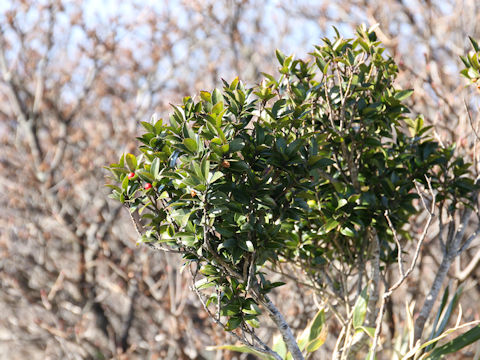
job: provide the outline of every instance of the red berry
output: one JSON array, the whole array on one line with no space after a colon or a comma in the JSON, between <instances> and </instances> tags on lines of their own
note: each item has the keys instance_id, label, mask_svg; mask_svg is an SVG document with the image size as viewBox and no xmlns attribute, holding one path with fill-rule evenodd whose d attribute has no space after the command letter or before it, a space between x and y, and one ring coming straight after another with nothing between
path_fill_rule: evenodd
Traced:
<instances>
[{"instance_id":1,"label":"red berry","mask_svg":"<svg viewBox=\"0 0 480 360\"><path fill-rule=\"evenodd\" d=\"M136 175L134 174L136 173L132 172L128 174L128 178L131 179Z\"/></svg>"},{"instance_id":2,"label":"red berry","mask_svg":"<svg viewBox=\"0 0 480 360\"><path fill-rule=\"evenodd\" d=\"M152 188L152 184L148 183L147 184L146 183L144 187L146 191L147 190L148 190Z\"/></svg>"}]
</instances>

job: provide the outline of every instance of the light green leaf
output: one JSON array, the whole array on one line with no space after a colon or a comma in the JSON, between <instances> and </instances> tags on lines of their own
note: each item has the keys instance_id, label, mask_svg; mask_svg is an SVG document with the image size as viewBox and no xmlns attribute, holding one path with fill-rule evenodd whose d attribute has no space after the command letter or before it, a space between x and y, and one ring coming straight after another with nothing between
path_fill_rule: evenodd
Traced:
<instances>
[{"instance_id":1,"label":"light green leaf","mask_svg":"<svg viewBox=\"0 0 480 360\"><path fill-rule=\"evenodd\" d=\"M132 154L128 153L125 158L127 165L130 171L134 172L137 166L137 161L136 157Z\"/></svg>"},{"instance_id":2,"label":"light green leaf","mask_svg":"<svg viewBox=\"0 0 480 360\"><path fill-rule=\"evenodd\" d=\"M207 102L211 103L212 99L212 97L210 93L206 91L200 91L200 96L202 99L203 100Z\"/></svg>"},{"instance_id":3,"label":"light green leaf","mask_svg":"<svg viewBox=\"0 0 480 360\"><path fill-rule=\"evenodd\" d=\"M347 199L341 199L338 201L338 205L336 209L337 210L341 208L347 204L348 203Z\"/></svg>"},{"instance_id":4,"label":"light green leaf","mask_svg":"<svg viewBox=\"0 0 480 360\"><path fill-rule=\"evenodd\" d=\"M188 150L192 152L196 152L197 148L197 144L195 140L191 138L186 138L183 140L183 144L187 147Z\"/></svg>"},{"instance_id":5,"label":"light green leaf","mask_svg":"<svg viewBox=\"0 0 480 360\"><path fill-rule=\"evenodd\" d=\"M325 321L325 317L324 310L320 309L298 338L297 341L300 349L309 352L313 352L319 348L325 342L327 333L326 332Z\"/></svg>"},{"instance_id":6,"label":"light green leaf","mask_svg":"<svg viewBox=\"0 0 480 360\"><path fill-rule=\"evenodd\" d=\"M357 328L363 331L372 338L374 337L375 331L376 329L374 327L370 327L360 326Z\"/></svg>"},{"instance_id":7,"label":"light green leaf","mask_svg":"<svg viewBox=\"0 0 480 360\"><path fill-rule=\"evenodd\" d=\"M201 164L197 161L193 160L191 163L191 168L196 176L200 181L198 182L203 182L203 180L205 180L202 169L202 164Z\"/></svg>"},{"instance_id":8,"label":"light green leaf","mask_svg":"<svg viewBox=\"0 0 480 360\"><path fill-rule=\"evenodd\" d=\"M208 157L204 157L202 160L201 165L202 178L207 179L209 175L210 161L206 158Z\"/></svg>"},{"instance_id":9,"label":"light green leaf","mask_svg":"<svg viewBox=\"0 0 480 360\"><path fill-rule=\"evenodd\" d=\"M257 315L261 314L261 309L255 303L251 303L250 306L250 308L243 308L242 311L243 313L253 315Z\"/></svg>"},{"instance_id":10,"label":"light green leaf","mask_svg":"<svg viewBox=\"0 0 480 360\"><path fill-rule=\"evenodd\" d=\"M463 290L463 287L459 287L455 293L453 297L447 307L446 307L449 294L449 286L447 286L442 297L438 312L433 324L431 334L428 340L431 340L439 336L445 329L450 320L452 312L456 306L456 305ZM427 347L426 351L432 350L435 347L436 343L433 343ZM442 319L440 325L438 325L441 317Z\"/></svg>"},{"instance_id":11,"label":"light green leaf","mask_svg":"<svg viewBox=\"0 0 480 360\"><path fill-rule=\"evenodd\" d=\"M276 49L275 52L278 60L281 66L282 64L283 66L285 59L286 56L278 49Z\"/></svg>"},{"instance_id":12,"label":"light green leaf","mask_svg":"<svg viewBox=\"0 0 480 360\"><path fill-rule=\"evenodd\" d=\"M454 343L454 347L447 347L451 352L455 352L461 349L453 350L451 349L455 348L465 341L468 340L472 340L473 337L478 336L475 340L471 341L477 341L480 337L480 335L476 332L480 332L479 325L479 321L475 321L467 323L448 329L436 338L426 342L422 344L418 343L406 354L403 356L402 360L408 360L414 355L431 344L437 342L452 333L465 327L470 326L474 324L477 326L464 334L456 338L450 342L434 350L427 356L422 356L422 360L429 359L436 359L434 360L442 359L444 354L446 354L445 349L441 350L446 345L450 344L457 339L462 338L462 341ZM437 353L437 356L432 358L431 356ZM468 334L466 338L461 337ZM471 343L468 343L462 347L464 347Z\"/></svg>"},{"instance_id":13,"label":"light green leaf","mask_svg":"<svg viewBox=\"0 0 480 360\"><path fill-rule=\"evenodd\" d=\"M198 290L207 288L215 286L215 283L210 280L212 279L204 277L206 278L202 278L202 279L195 282L195 288L199 289Z\"/></svg>"},{"instance_id":14,"label":"light green leaf","mask_svg":"<svg viewBox=\"0 0 480 360\"><path fill-rule=\"evenodd\" d=\"M214 172L216 173L210 173L209 176L208 182L211 184L218 180L219 179L223 177L223 173L219 171Z\"/></svg>"},{"instance_id":15,"label":"light green leaf","mask_svg":"<svg viewBox=\"0 0 480 360\"><path fill-rule=\"evenodd\" d=\"M331 218L325 223L324 228L326 233L330 232L332 229L336 228L339 224L340 223L332 218Z\"/></svg>"},{"instance_id":16,"label":"light green leaf","mask_svg":"<svg viewBox=\"0 0 480 360\"><path fill-rule=\"evenodd\" d=\"M152 133L155 133L155 129L153 125L147 122L143 121L141 121L142 126L148 131Z\"/></svg>"},{"instance_id":17,"label":"light green leaf","mask_svg":"<svg viewBox=\"0 0 480 360\"><path fill-rule=\"evenodd\" d=\"M247 323L253 327L254 328L259 328L260 326L260 322L256 319L248 319L250 320L246 320L246 324Z\"/></svg>"},{"instance_id":18,"label":"light green leaf","mask_svg":"<svg viewBox=\"0 0 480 360\"><path fill-rule=\"evenodd\" d=\"M273 337L273 341L272 350L276 352L283 358L285 358L287 353L287 348L285 342L284 342L282 337L281 334L277 334Z\"/></svg>"},{"instance_id":19,"label":"light green leaf","mask_svg":"<svg viewBox=\"0 0 480 360\"><path fill-rule=\"evenodd\" d=\"M340 229L341 234L342 234L348 237L354 237L355 234L353 230L350 228L346 226Z\"/></svg>"},{"instance_id":20,"label":"light green leaf","mask_svg":"<svg viewBox=\"0 0 480 360\"><path fill-rule=\"evenodd\" d=\"M122 190L125 192L127 190L129 182L129 180L127 176L125 176L122 182Z\"/></svg>"},{"instance_id":21,"label":"light green leaf","mask_svg":"<svg viewBox=\"0 0 480 360\"><path fill-rule=\"evenodd\" d=\"M211 99L212 97L212 102L215 106L218 102L223 102L223 97L221 93L218 89L215 89L212 93Z\"/></svg>"},{"instance_id":22,"label":"light green leaf","mask_svg":"<svg viewBox=\"0 0 480 360\"><path fill-rule=\"evenodd\" d=\"M149 172L142 170L138 170L137 173L143 180L151 182L155 181L155 177Z\"/></svg>"},{"instance_id":23,"label":"light green leaf","mask_svg":"<svg viewBox=\"0 0 480 360\"><path fill-rule=\"evenodd\" d=\"M122 191L118 186L109 184L104 185L106 186L112 189L112 190L116 190L117 192L121 193Z\"/></svg>"},{"instance_id":24,"label":"light green leaf","mask_svg":"<svg viewBox=\"0 0 480 360\"><path fill-rule=\"evenodd\" d=\"M220 114L222 112L223 108L223 103L224 102L220 101L214 105L212 109L212 113L215 114Z\"/></svg>"},{"instance_id":25,"label":"light green leaf","mask_svg":"<svg viewBox=\"0 0 480 360\"><path fill-rule=\"evenodd\" d=\"M367 293L368 288L368 284L362 291L358 298L357 298L353 311L353 323L354 329L358 329L361 325L362 326L365 319L367 308L368 301L369 297Z\"/></svg>"},{"instance_id":26,"label":"light green leaf","mask_svg":"<svg viewBox=\"0 0 480 360\"><path fill-rule=\"evenodd\" d=\"M370 351L369 351L366 357L365 356L365 360L375 360L376 358L375 354Z\"/></svg>"},{"instance_id":27,"label":"light green leaf","mask_svg":"<svg viewBox=\"0 0 480 360\"><path fill-rule=\"evenodd\" d=\"M160 168L160 162L159 158L156 158L152 161L150 169L150 173L152 174L156 180L159 174Z\"/></svg>"},{"instance_id":28,"label":"light green leaf","mask_svg":"<svg viewBox=\"0 0 480 360\"><path fill-rule=\"evenodd\" d=\"M325 342L327 333L326 331L322 331L323 336L320 336L316 339L312 341L307 344L306 351L309 353L311 353L319 349Z\"/></svg>"},{"instance_id":29,"label":"light green leaf","mask_svg":"<svg viewBox=\"0 0 480 360\"><path fill-rule=\"evenodd\" d=\"M409 89L407 90L402 90L395 93L394 98L400 101L406 99L412 95L414 91L413 89Z\"/></svg>"}]
</instances>

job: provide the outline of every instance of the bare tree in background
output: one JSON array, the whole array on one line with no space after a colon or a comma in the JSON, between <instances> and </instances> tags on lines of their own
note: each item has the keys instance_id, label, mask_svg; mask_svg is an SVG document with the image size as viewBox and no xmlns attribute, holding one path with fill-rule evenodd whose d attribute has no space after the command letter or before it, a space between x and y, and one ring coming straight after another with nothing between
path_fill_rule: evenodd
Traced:
<instances>
[{"instance_id":1,"label":"bare tree in background","mask_svg":"<svg viewBox=\"0 0 480 360\"><path fill-rule=\"evenodd\" d=\"M1 87L2 186L1 243L2 252L1 271L2 292L1 347L5 356L13 358L95 358L100 354L109 357L120 353L161 358L202 358L198 353L208 341L208 336L223 337L204 324L205 316L195 308L188 296L188 289L177 269L177 260L136 248L133 239L135 235L125 211L105 200L103 165L114 160L119 150L129 150L140 119L146 119L154 110L163 111L171 100L179 98L193 82L201 88L218 78L219 68L235 68L243 60L230 40L239 36L235 27L240 18L241 5L230 5L213 17L212 5L198 9L193 5L169 3L155 9L131 5L116 15L100 17L88 14L82 4L55 1L37 3L13 2L2 15L0 66L2 78ZM230 34L221 35L223 26L231 26ZM211 39L211 31L219 34L216 41ZM183 17L178 18L171 15L178 10ZM219 56L231 58L217 61Z\"/></svg>"},{"instance_id":2,"label":"bare tree in background","mask_svg":"<svg viewBox=\"0 0 480 360\"><path fill-rule=\"evenodd\" d=\"M441 126L440 138L458 142L464 151L474 155L474 141L462 97L469 98L458 77L459 59L467 47L466 34L479 38L478 4L474 1L408 2L390 0L381 2L353 1L330 2L237 0L209 1L163 1L161 5L148 7L133 1L115 8L108 6L96 12L79 1L12 1L0 16L0 178L2 211L0 215L0 280L1 284L0 349L6 358L89 358L123 356L127 358L201 359L211 355L204 351L205 345L224 342L224 334L209 323L179 272L177 258L151 252L135 245L135 232L125 210L105 200L103 165L114 161L118 152L131 150L139 121L148 118L154 112L166 114L170 102L178 102L181 96L218 84L221 77L229 78L239 75L248 82L255 82L261 71L272 72L271 56L275 47L293 51L307 51L333 23L347 31L362 22L380 23L378 35L401 65L403 86L416 89L412 102L414 111L425 114L428 121ZM314 308L299 292L285 292L284 306L294 328L304 325ZM462 283L469 275L478 276L479 255L472 249L459 258L448 276ZM430 265L438 266L443 250L432 233L419 258L427 273ZM409 296L430 287L435 271L411 284ZM403 306L403 299L393 300L389 306ZM468 299L477 298L479 289L473 289ZM391 332L395 331L396 319L390 318ZM416 226L421 229L426 219L419 218ZM217 358L230 357L219 352ZM470 317L479 309L471 308Z\"/></svg>"},{"instance_id":3,"label":"bare tree in background","mask_svg":"<svg viewBox=\"0 0 480 360\"><path fill-rule=\"evenodd\" d=\"M1 171L1 202L6 210L0 214L2 306L0 347L7 358L94 358L101 354L108 357L123 353L132 356L166 358L202 358L205 345L221 342L224 335L210 328L196 302L188 297L189 291L177 268L177 259L149 252L134 245L135 233L125 211L105 200L103 165L116 160L117 152L131 149L139 120L145 120L155 111L162 113L183 95L212 85L239 72L252 82L261 70L271 70L265 56L274 46L279 34L267 31L273 21L264 18L262 9L269 4L245 1L199 2L165 1L151 8L132 1L115 9L112 5L95 10L94 4L87 6L81 2L47 1L34 2L13 1L3 7L0 31Z\"/></svg>"}]
</instances>

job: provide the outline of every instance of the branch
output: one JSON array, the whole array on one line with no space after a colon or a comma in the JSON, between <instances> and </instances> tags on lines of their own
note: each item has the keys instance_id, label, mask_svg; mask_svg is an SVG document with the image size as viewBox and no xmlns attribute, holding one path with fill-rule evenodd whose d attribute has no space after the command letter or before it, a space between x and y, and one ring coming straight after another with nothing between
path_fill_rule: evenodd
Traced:
<instances>
[{"instance_id":1,"label":"branch","mask_svg":"<svg viewBox=\"0 0 480 360\"><path fill-rule=\"evenodd\" d=\"M473 271L477 269L477 267L480 262L480 250L476 252L476 253L470 262L465 269L460 272L456 274L456 278L460 281L458 282L463 282L470 276Z\"/></svg>"},{"instance_id":2,"label":"branch","mask_svg":"<svg viewBox=\"0 0 480 360\"><path fill-rule=\"evenodd\" d=\"M258 288L258 284L251 290L256 298L267 310L270 317L273 321L281 334L284 341L294 360L303 360L304 358L301 352L290 328L283 316L271 301L266 294L261 294ZM211 248L211 244L208 240L208 234L207 225L204 223L204 241L207 249L218 263L231 275L236 277L241 280L243 276L233 269Z\"/></svg>"},{"instance_id":3,"label":"branch","mask_svg":"<svg viewBox=\"0 0 480 360\"><path fill-rule=\"evenodd\" d=\"M232 331L227 331L231 334L239 341L243 344L251 348L256 351L267 354L273 357L277 360L283 360L281 356L276 352L274 351L256 336L255 335L255 339L263 346L261 347L257 346L253 343L250 342L245 338ZM195 280L198 272L198 268L194 273L192 270L190 265L189 270L192 276L192 288L200 301L204 309L207 313L212 321L218 325L220 325L226 332L225 326L208 308L199 290L195 285Z\"/></svg>"},{"instance_id":4,"label":"branch","mask_svg":"<svg viewBox=\"0 0 480 360\"><path fill-rule=\"evenodd\" d=\"M144 235L144 228L142 224L141 223L140 218L138 212L138 210L136 210L132 213L129 208L128 205L126 205L129 215L132 221L136 231L140 238ZM180 253L185 253L182 251L164 247L157 244L154 244L149 242L145 242L145 244L149 247L154 250L160 250L165 252Z\"/></svg>"},{"instance_id":5,"label":"branch","mask_svg":"<svg viewBox=\"0 0 480 360\"><path fill-rule=\"evenodd\" d=\"M130 304L128 312L123 324L120 338L120 342L119 344L121 348L124 353L128 350L128 340L129 334L135 315L135 300L137 296L138 292L138 283L134 275L130 281L130 287L128 291L128 296L130 300Z\"/></svg>"},{"instance_id":6,"label":"branch","mask_svg":"<svg viewBox=\"0 0 480 360\"><path fill-rule=\"evenodd\" d=\"M384 215L391 230L393 234L394 239L397 245L397 259L399 271L401 277L404 277L404 272L402 254L403 252L401 244L398 238L396 230L394 228L390 218L388 214L388 210L385 210Z\"/></svg>"},{"instance_id":7,"label":"branch","mask_svg":"<svg viewBox=\"0 0 480 360\"><path fill-rule=\"evenodd\" d=\"M451 236L447 239L446 248L442 261L438 270L431 288L426 298L422 308L415 323L414 330L414 342L417 342L421 337L427 320L430 315L431 311L440 291L451 264L458 254L458 250L459 244L464 234L468 222L472 213L472 208L466 208L462 216L459 227L458 227L456 232L453 232Z\"/></svg>"},{"instance_id":8,"label":"branch","mask_svg":"<svg viewBox=\"0 0 480 360\"><path fill-rule=\"evenodd\" d=\"M464 98L464 102L465 108L467 112L468 117L471 128L477 140L480 140L480 136L477 132L476 128L473 123L472 117L467 103L465 99Z\"/></svg>"},{"instance_id":9,"label":"branch","mask_svg":"<svg viewBox=\"0 0 480 360\"><path fill-rule=\"evenodd\" d=\"M459 255L467 249L473 241L474 240L475 240L480 233L480 226L474 233L469 236L469 237L460 248L457 253L457 255Z\"/></svg>"},{"instance_id":10,"label":"branch","mask_svg":"<svg viewBox=\"0 0 480 360\"><path fill-rule=\"evenodd\" d=\"M433 218L434 216L435 205L435 201L436 197L431 186L430 179L426 178L430 193L432 197L431 208L430 210L427 208L426 203L422 194L415 181L415 185L420 196L425 210L429 213L428 217L427 222L424 228L421 236L418 242L414 256L410 266L404 274L401 270L401 276L394 285L391 286L386 294L388 298L388 296L401 285L414 269L418 260L421 248L424 242ZM396 239L397 237L396 232L391 223L387 215L386 215L388 223L392 230ZM399 261L401 262L401 258Z\"/></svg>"},{"instance_id":11,"label":"branch","mask_svg":"<svg viewBox=\"0 0 480 360\"><path fill-rule=\"evenodd\" d=\"M40 144L36 127L36 115L30 112L28 108L22 100L20 93L20 87L16 80L12 71L14 70L9 70L6 58L5 51L6 44L2 37L0 40L0 71L2 72L3 80L7 86L8 92L8 97L18 122L21 126L25 127L31 153L34 159L34 166L37 171L36 175L39 180L44 181L44 175L38 170L43 160L43 151Z\"/></svg>"},{"instance_id":12,"label":"branch","mask_svg":"<svg viewBox=\"0 0 480 360\"><path fill-rule=\"evenodd\" d=\"M267 310L271 319L272 319L280 333L284 341L294 360L303 360L304 358L302 353L299 348L291 329L285 320L283 316L277 308L272 302L266 294L260 294L257 287L254 291L254 293L257 299Z\"/></svg>"},{"instance_id":13,"label":"branch","mask_svg":"<svg viewBox=\"0 0 480 360\"><path fill-rule=\"evenodd\" d=\"M365 322L368 327L373 326L376 322L378 315L377 308L376 308L379 295L380 269L380 244L378 236L375 229L370 229L368 234L370 238L371 244L373 244L373 257L371 265L370 284L369 297L367 305L367 314ZM367 333L363 331L358 337L354 337L347 350L347 359L356 359L356 356L368 340ZM350 317L351 319L353 316L353 311Z\"/></svg>"},{"instance_id":14,"label":"branch","mask_svg":"<svg viewBox=\"0 0 480 360\"><path fill-rule=\"evenodd\" d=\"M428 209L424 198L415 180L414 183L418 193L421 198L424 208L428 213L428 219L421 236L418 242L414 256L410 266L405 273L404 270L402 260L402 249L395 229L388 215L387 211L384 212L389 226L392 231L393 235L398 247L398 258L400 277L395 284L388 288L388 290L383 294L379 312L376 321L374 337L370 351L371 354L375 355L380 333L381 333L382 321L385 310L385 305L387 300L398 287L403 283L413 270L415 267L423 244L434 215L435 205L435 194L432 189L430 180L427 176L426 179L431 197L432 195L431 205L431 209Z\"/></svg>"}]
</instances>

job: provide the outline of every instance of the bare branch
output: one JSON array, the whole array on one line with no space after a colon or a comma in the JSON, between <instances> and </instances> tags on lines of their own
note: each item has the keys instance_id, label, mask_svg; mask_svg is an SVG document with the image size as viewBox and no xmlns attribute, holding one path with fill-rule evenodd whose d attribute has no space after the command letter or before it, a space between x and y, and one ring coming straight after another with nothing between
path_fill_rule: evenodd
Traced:
<instances>
[{"instance_id":1,"label":"bare branch","mask_svg":"<svg viewBox=\"0 0 480 360\"><path fill-rule=\"evenodd\" d=\"M195 285L196 277L199 269L195 269L195 273L192 269L190 264L189 268L192 279L192 289L196 294L202 305L204 309L207 313L212 321L226 330L226 325L221 322L219 318L218 318L211 312L198 289ZM255 344L250 342L244 337L239 336L238 334L232 331L228 332L235 337L239 341L243 344L251 348L256 351L267 354L272 356L278 360L282 360L281 356L270 348L262 341L260 341L261 347L256 346ZM254 337L257 341L260 340L258 337Z\"/></svg>"},{"instance_id":2,"label":"bare branch","mask_svg":"<svg viewBox=\"0 0 480 360\"><path fill-rule=\"evenodd\" d=\"M392 223L388 214L388 210L385 210L384 215L393 234L394 239L397 245L397 259L400 275L402 277L404 277L403 258L403 252L401 244L398 238L397 233Z\"/></svg>"},{"instance_id":3,"label":"bare branch","mask_svg":"<svg viewBox=\"0 0 480 360\"><path fill-rule=\"evenodd\" d=\"M473 132L477 140L480 140L480 136L477 132L477 130L473 123L472 117L470 111L468 107L468 105L465 99L464 98L464 103L465 107L468 117L471 129Z\"/></svg>"},{"instance_id":4,"label":"bare branch","mask_svg":"<svg viewBox=\"0 0 480 360\"><path fill-rule=\"evenodd\" d=\"M267 295L259 293L257 289L254 289L254 292L258 300L267 310L270 317L274 322L282 337L288 349L292 355L293 359L298 360L303 360L304 358L302 353L299 348L294 336L289 326L285 320L283 316Z\"/></svg>"},{"instance_id":5,"label":"bare branch","mask_svg":"<svg viewBox=\"0 0 480 360\"><path fill-rule=\"evenodd\" d=\"M460 242L466 229L466 227L472 213L472 208L465 208L461 218L460 224L457 228L456 232L447 239L446 246L446 253L445 253L430 290L415 322L414 337L415 342L421 338L425 324L429 316L440 291L443 283L451 264L457 255Z\"/></svg>"},{"instance_id":6,"label":"bare branch","mask_svg":"<svg viewBox=\"0 0 480 360\"><path fill-rule=\"evenodd\" d=\"M370 351L375 355L382 326L382 322L385 309L385 305L387 300L392 294L406 279L411 273L415 267L423 244L434 215L435 205L435 194L431 186L430 178L426 177L427 185L428 183L429 192L432 198L431 203L431 209L428 208L421 192L415 180L415 185L418 193L421 198L424 208L428 213L428 218L421 236L419 240L410 266L405 273L403 270L402 253L400 243L397 237L397 234L389 217L387 211L384 213L399 248L398 255L400 277L395 284L389 287L384 293L381 300L381 303L376 322L374 337Z\"/></svg>"},{"instance_id":7,"label":"bare branch","mask_svg":"<svg viewBox=\"0 0 480 360\"><path fill-rule=\"evenodd\" d=\"M468 278L469 278L472 273L476 270L478 265L480 262L480 250L478 250L475 254L472 259L469 263L465 268L465 269L456 274L456 278L460 281L458 282L463 282Z\"/></svg>"}]
</instances>

